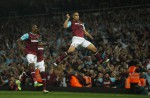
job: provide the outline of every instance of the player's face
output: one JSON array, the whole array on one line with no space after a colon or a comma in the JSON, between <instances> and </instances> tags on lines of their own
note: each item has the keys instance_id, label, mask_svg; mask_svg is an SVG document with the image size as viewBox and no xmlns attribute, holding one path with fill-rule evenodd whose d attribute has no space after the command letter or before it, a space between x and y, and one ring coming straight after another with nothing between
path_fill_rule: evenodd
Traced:
<instances>
[{"instance_id":1,"label":"player's face","mask_svg":"<svg viewBox=\"0 0 150 98\"><path fill-rule=\"evenodd\" d=\"M79 20L79 13L74 13L73 16L74 21L75 20Z\"/></svg>"},{"instance_id":2,"label":"player's face","mask_svg":"<svg viewBox=\"0 0 150 98\"><path fill-rule=\"evenodd\" d=\"M35 33L37 33L38 30L37 25L33 25L32 27L32 31Z\"/></svg>"}]
</instances>

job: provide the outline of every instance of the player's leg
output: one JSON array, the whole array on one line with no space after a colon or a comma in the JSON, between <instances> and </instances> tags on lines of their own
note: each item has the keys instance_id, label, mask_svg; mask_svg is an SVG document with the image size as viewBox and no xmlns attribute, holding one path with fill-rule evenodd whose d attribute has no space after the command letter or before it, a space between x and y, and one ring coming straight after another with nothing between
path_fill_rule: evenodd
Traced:
<instances>
[{"instance_id":1,"label":"player's leg","mask_svg":"<svg viewBox=\"0 0 150 98\"><path fill-rule=\"evenodd\" d=\"M87 49L93 52L95 57L99 60L100 63L104 62L103 61L99 52L98 52L96 47L92 44L91 43L88 47L87 45Z\"/></svg>"},{"instance_id":2,"label":"player's leg","mask_svg":"<svg viewBox=\"0 0 150 98\"><path fill-rule=\"evenodd\" d=\"M82 46L93 52L95 57L99 60L100 63L104 62L103 61L99 52L98 52L96 47L90 42L86 40L82 43Z\"/></svg>"},{"instance_id":3,"label":"player's leg","mask_svg":"<svg viewBox=\"0 0 150 98\"><path fill-rule=\"evenodd\" d=\"M56 66L64 59L68 56L68 52L64 52L57 60L56 58L56 62L53 64Z\"/></svg>"},{"instance_id":4,"label":"player's leg","mask_svg":"<svg viewBox=\"0 0 150 98\"><path fill-rule=\"evenodd\" d=\"M21 90L21 81L20 80L16 80L15 82L18 88L18 90Z\"/></svg>"},{"instance_id":5,"label":"player's leg","mask_svg":"<svg viewBox=\"0 0 150 98\"><path fill-rule=\"evenodd\" d=\"M37 60L37 56L36 56L32 54L27 54L27 56L26 57L29 65L29 69L31 74L31 76L34 82L34 87L41 86L43 85L39 83L38 84L35 74L35 65Z\"/></svg>"},{"instance_id":6,"label":"player's leg","mask_svg":"<svg viewBox=\"0 0 150 98\"><path fill-rule=\"evenodd\" d=\"M56 66L65 58L70 54L75 51L75 49L83 42L81 41L76 37L73 37L72 40L72 42L67 52L65 52L59 57L61 58L58 58L54 64Z\"/></svg>"},{"instance_id":7,"label":"player's leg","mask_svg":"<svg viewBox=\"0 0 150 98\"><path fill-rule=\"evenodd\" d=\"M44 93L48 93L50 91L46 90L46 80L45 67L44 60L41 61L37 63L39 64L37 64L38 66L39 71L40 69L41 79L42 77L43 90Z\"/></svg>"},{"instance_id":8,"label":"player's leg","mask_svg":"<svg viewBox=\"0 0 150 98\"><path fill-rule=\"evenodd\" d=\"M75 51L75 47L71 45L68 50L68 51L63 53L57 60L56 58L56 62L53 64L56 66L63 60L70 54Z\"/></svg>"},{"instance_id":9,"label":"player's leg","mask_svg":"<svg viewBox=\"0 0 150 98\"><path fill-rule=\"evenodd\" d=\"M18 80L17 78L15 82L18 88L18 90L21 90L21 84L24 79L25 77L26 79L25 72L22 72L18 78Z\"/></svg>"}]
</instances>

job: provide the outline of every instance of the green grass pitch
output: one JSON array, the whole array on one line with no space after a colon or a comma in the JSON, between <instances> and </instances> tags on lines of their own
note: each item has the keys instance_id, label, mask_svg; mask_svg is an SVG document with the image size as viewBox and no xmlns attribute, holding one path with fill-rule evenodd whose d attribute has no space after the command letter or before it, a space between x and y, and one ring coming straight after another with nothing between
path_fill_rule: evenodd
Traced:
<instances>
[{"instance_id":1,"label":"green grass pitch","mask_svg":"<svg viewBox=\"0 0 150 98\"><path fill-rule=\"evenodd\" d=\"M46 94L42 93L44 92L36 91L0 91L0 98L150 98L150 96L144 95L139 95L123 94L107 94L105 93L106 94L100 93L85 93L69 92L50 92Z\"/></svg>"}]
</instances>

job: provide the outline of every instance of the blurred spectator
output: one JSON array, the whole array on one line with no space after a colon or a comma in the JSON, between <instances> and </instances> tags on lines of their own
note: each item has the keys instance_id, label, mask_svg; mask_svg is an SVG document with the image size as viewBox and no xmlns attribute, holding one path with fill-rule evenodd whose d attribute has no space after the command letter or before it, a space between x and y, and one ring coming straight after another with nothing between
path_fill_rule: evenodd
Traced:
<instances>
[{"instance_id":1,"label":"blurred spectator","mask_svg":"<svg viewBox=\"0 0 150 98\"><path fill-rule=\"evenodd\" d=\"M103 87L103 73L99 73L97 78L97 82L96 80L97 83L95 84L99 87Z\"/></svg>"},{"instance_id":2,"label":"blurred spectator","mask_svg":"<svg viewBox=\"0 0 150 98\"><path fill-rule=\"evenodd\" d=\"M116 81L114 85L116 88L125 88L125 77L122 76L122 74L118 74L116 77Z\"/></svg>"},{"instance_id":3,"label":"blurred spectator","mask_svg":"<svg viewBox=\"0 0 150 98\"><path fill-rule=\"evenodd\" d=\"M90 74L91 73L87 72L84 74L83 72L82 76L85 81L85 82L84 86L87 87L92 87L92 80L90 76Z\"/></svg>"},{"instance_id":4,"label":"blurred spectator","mask_svg":"<svg viewBox=\"0 0 150 98\"><path fill-rule=\"evenodd\" d=\"M0 86L7 85L9 84L9 77L10 77L8 69L4 69L2 73L0 75L0 82L1 82Z\"/></svg>"},{"instance_id":5,"label":"blurred spectator","mask_svg":"<svg viewBox=\"0 0 150 98\"><path fill-rule=\"evenodd\" d=\"M78 77L77 79L78 73L74 71L73 71L71 76L70 79L70 83L71 87L83 87L82 83L81 85L80 83Z\"/></svg>"},{"instance_id":6,"label":"blurred spectator","mask_svg":"<svg viewBox=\"0 0 150 98\"><path fill-rule=\"evenodd\" d=\"M146 80L148 84L148 89L150 93L150 68L148 66L147 68L147 73L144 73L144 74L146 78Z\"/></svg>"},{"instance_id":7,"label":"blurred spectator","mask_svg":"<svg viewBox=\"0 0 150 98\"><path fill-rule=\"evenodd\" d=\"M52 68L47 76L47 86L60 86L61 82L60 80L60 76L58 75L56 71L58 70L56 69L54 69Z\"/></svg>"},{"instance_id":8,"label":"blurred spectator","mask_svg":"<svg viewBox=\"0 0 150 98\"><path fill-rule=\"evenodd\" d=\"M108 73L106 73L103 78L103 87L106 88L111 88L112 87L112 83L114 82L112 82Z\"/></svg>"}]
</instances>

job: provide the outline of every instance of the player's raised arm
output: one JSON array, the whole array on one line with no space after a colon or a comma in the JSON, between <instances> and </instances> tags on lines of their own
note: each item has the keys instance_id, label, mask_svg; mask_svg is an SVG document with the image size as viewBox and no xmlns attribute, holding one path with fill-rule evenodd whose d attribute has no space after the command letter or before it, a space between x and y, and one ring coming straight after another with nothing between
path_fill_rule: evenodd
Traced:
<instances>
[{"instance_id":1,"label":"player's raised arm","mask_svg":"<svg viewBox=\"0 0 150 98\"><path fill-rule=\"evenodd\" d=\"M90 33L88 33L84 28L84 31L85 35L89 37L89 38L93 40L95 38L92 37Z\"/></svg>"},{"instance_id":2,"label":"player's raised arm","mask_svg":"<svg viewBox=\"0 0 150 98\"><path fill-rule=\"evenodd\" d=\"M70 17L70 15L68 14L66 14L67 19L65 21L63 26L64 28L68 28L68 24Z\"/></svg>"}]
</instances>

